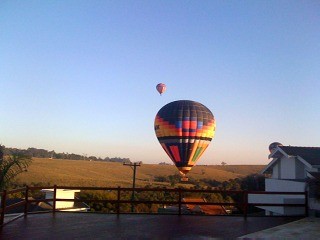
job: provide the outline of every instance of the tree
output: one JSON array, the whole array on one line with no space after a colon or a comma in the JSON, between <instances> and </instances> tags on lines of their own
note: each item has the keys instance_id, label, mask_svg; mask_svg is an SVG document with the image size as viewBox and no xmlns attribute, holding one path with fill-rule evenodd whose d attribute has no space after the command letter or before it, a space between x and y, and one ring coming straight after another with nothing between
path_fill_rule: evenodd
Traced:
<instances>
[{"instance_id":1,"label":"tree","mask_svg":"<svg viewBox=\"0 0 320 240\"><path fill-rule=\"evenodd\" d=\"M223 166L227 165L227 163L223 162L221 162L222 167Z\"/></svg>"},{"instance_id":2,"label":"tree","mask_svg":"<svg viewBox=\"0 0 320 240\"><path fill-rule=\"evenodd\" d=\"M241 179L240 183L241 187L241 190L256 191L265 191L265 179L264 175L258 174L251 174L242 179Z\"/></svg>"},{"instance_id":3,"label":"tree","mask_svg":"<svg viewBox=\"0 0 320 240\"><path fill-rule=\"evenodd\" d=\"M4 151L5 147L2 145L0 145L0 191L2 191L8 187L13 179L19 174L23 172L27 171L27 168L31 162L31 157L17 152L13 152L10 154L5 156Z\"/></svg>"}]
</instances>

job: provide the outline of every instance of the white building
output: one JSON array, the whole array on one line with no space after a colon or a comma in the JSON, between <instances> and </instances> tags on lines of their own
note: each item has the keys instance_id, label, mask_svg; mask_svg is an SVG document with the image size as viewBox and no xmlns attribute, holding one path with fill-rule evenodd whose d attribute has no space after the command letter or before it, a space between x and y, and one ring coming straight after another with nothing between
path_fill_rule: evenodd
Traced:
<instances>
[{"instance_id":1,"label":"white building","mask_svg":"<svg viewBox=\"0 0 320 240\"><path fill-rule=\"evenodd\" d=\"M84 203L80 202L68 201L56 201L56 210L63 211L87 211L91 208L90 207ZM80 192L80 190L56 189L56 199L75 199L75 194L76 192ZM45 199L53 199L54 189L41 189L43 190L41 191L45 193ZM53 203L54 202L50 201L48 202L52 207Z\"/></svg>"},{"instance_id":2,"label":"white building","mask_svg":"<svg viewBox=\"0 0 320 240\"><path fill-rule=\"evenodd\" d=\"M269 158L273 159L262 171L261 173L266 175L265 184L265 191L270 192L300 192L309 191L308 201L309 203L309 210L314 211L320 211L320 202L316 199L314 189L310 189L308 184L309 180L318 176L320 172L320 147L304 147L284 146L279 143L272 143L269 147L270 153ZM249 194L249 202L254 203L273 203L285 204L290 203L301 204L305 203L305 195L289 195L277 194L267 195ZM265 210L267 215L302 215L306 212L304 207L275 206L258 206Z\"/></svg>"}]
</instances>

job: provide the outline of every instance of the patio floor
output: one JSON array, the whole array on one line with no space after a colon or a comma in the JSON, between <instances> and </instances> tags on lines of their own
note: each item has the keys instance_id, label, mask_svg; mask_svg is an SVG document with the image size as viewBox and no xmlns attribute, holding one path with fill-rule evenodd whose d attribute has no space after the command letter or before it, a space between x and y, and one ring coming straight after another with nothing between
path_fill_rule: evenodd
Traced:
<instances>
[{"instance_id":1,"label":"patio floor","mask_svg":"<svg viewBox=\"0 0 320 240\"><path fill-rule=\"evenodd\" d=\"M300 219L296 217L248 217L246 221L243 217L225 216L192 216L184 215L180 216L174 215L150 215L128 214L114 215L116 214L78 213L64 213L60 212L53 215L53 213L31 214L26 217L22 217L14 221L4 225L0 233L0 239L102 239L210 239L215 238L232 239L252 233L284 224Z\"/></svg>"}]
</instances>

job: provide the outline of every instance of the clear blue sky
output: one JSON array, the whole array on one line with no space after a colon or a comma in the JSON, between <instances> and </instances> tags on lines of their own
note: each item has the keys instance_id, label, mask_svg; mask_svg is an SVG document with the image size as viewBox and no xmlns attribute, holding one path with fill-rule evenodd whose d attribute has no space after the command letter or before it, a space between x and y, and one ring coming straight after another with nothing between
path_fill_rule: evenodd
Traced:
<instances>
[{"instance_id":1,"label":"clear blue sky","mask_svg":"<svg viewBox=\"0 0 320 240\"><path fill-rule=\"evenodd\" d=\"M1 0L0 8L0 143L8 147L26 148L33 147L56 151L107 157L127 157L134 161L142 161L146 163L171 162L156 139L153 128L155 114L162 106L174 100L184 99L197 101L207 106L214 113L217 123L216 136L198 164L219 164L223 161L229 164L268 164L268 145L275 140L285 145L320 146L320 2L316 0L300 1L213 1L139 1L84 1L80 0L36 1ZM161 82L167 84L167 91L161 98L154 87Z\"/></svg>"}]
</instances>

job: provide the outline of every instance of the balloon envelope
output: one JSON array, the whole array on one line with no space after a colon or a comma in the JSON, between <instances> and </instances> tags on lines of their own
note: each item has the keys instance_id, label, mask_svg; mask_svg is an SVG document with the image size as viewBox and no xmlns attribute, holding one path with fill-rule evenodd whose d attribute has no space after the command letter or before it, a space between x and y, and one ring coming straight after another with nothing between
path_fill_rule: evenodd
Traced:
<instances>
[{"instance_id":1,"label":"balloon envelope","mask_svg":"<svg viewBox=\"0 0 320 240\"><path fill-rule=\"evenodd\" d=\"M166 90L166 85L162 83L158 83L160 84L157 84L156 88L157 90L160 94L161 96L163 92L164 93Z\"/></svg>"},{"instance_id":2,"label":"balloon envelope","mask_svg":"<svg viewBox=\"0 0 320 240\"><path fill-rule=\"evenodd\" d=\"M207 148L215 133L216 126L214 117L211 111L206 107L200 103L194 101L184 100L179 100L167 104L160 109L155 118L154 126L156 135L162 147L173 162L182 174L188 173Z\"/></svg>"}]
</instances>

